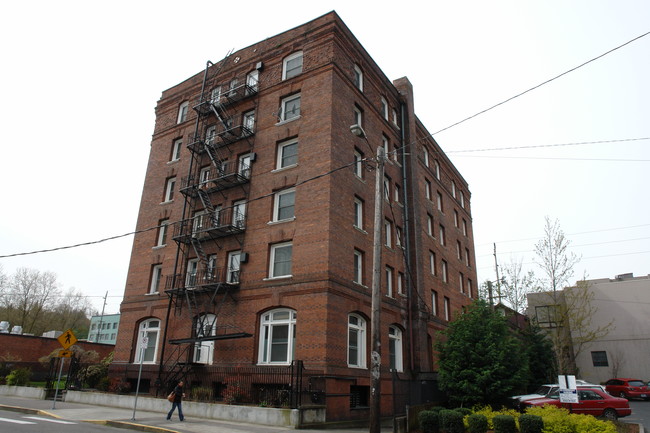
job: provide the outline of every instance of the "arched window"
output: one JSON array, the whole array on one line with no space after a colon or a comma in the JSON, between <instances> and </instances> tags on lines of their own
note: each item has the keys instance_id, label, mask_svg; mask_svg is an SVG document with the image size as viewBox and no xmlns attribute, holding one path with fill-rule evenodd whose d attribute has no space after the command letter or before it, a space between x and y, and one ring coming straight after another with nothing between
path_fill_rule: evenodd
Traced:
<instances>
[{"instance_id":1,"label":"arched window","mask_svg":"<svg viewBox=\"0 0 650 433\"><path fill-rule=\"evenodd\" d=\"M348 366L359 368L366 368L366 321L360 316L356 314L350 314L348 317Z\"/></svg>"},{"instance_id":2,"label":"arched window","mask_svg":"<svg viewBox=\"0 0 650 433\"><path fill-rule=\"evenodd\" d=\"M138 342L134 358L134 363L146 363L151 364L156 362L158 343L158 339L160 328L160 320L155 318L151 318L140 323L137 340Z\"/></svg>"},{"instance_id":3,"label":"arched window","mask_svg":"<svg viewBox=\"0 0 650 433\"><path fill-rule=\"evenodd\" d=\"M296 315L295 310L285 309L277 309L267 312L261 316L261 322L258 360L259 364L289 364L294 358Z\"/></svg>"},{"instance_id":4,"label":"arched window","mask_svg":"<svg viewBox=\"0 0 650 433\"><path fill-rule=\"evenodd\" d=\"M400 372L404 371L403 370L402 339L402 333L401 329L393 325L389 327L389 351L390 369Z\"/></svg>"}]
</instances>

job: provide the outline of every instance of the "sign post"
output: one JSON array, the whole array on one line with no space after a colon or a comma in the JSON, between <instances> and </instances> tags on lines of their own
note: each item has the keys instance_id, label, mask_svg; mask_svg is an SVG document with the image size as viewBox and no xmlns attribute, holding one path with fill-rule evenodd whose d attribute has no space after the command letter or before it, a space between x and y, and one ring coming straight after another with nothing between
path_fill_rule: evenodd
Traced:
<instances>
[{"instance_id":1,"label":"sign post","mask_svg":"<svg viewBox=\"0 0 650 433\"><path fill-rule=\"evenodd\" d=\"M56 385L52 408L54 410L58 396L59 384L61 379L63 367L66 358L70 358L73 354L72 350L67 350L78 341L71 329L69 329L60 335L57 339L63 348L64 349L59 351L58 356L60 359L60 367Z\"/></svg>"},{"instance_id":2,"label":"sign post","mask_svg":"<svg viewBox=\"0 0 650 433\"><path fill-rule=\"evenodd\" d=\"M148 343L148 337L145 333L141 340L140 348L140 363L137 383L136 388L136 392L135 396L133 412L131 420L134 421L136 420L135 416L136 412L137 402L139 391L140 382L143 362L144 358L144 351L147 347Z\"/></svg>"}]
</instances>

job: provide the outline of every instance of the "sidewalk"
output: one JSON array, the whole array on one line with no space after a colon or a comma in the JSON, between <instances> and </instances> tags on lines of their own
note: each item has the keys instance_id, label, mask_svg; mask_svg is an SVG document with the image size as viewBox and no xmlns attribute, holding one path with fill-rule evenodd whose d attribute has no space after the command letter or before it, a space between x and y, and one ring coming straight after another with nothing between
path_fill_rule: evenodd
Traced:
<instances>
[{"instance_id":1,"label":"sidewalk","mask_svg":"<svg viewBox=\"0 0 650 433\"><path fill-rule=\"evenodd\" d=\"M101 406L95 406L76 403L56 402L55 409L51 409L53 402L49 400L41 400L9 396L2 396L0 400L0 410L7 410L28 413L36 413L66 420L84 422L89 422L111 426L155 433L204 433L208 431L212 433L271 433L294 432L298 431L302 433L358 433L367 432L369 428L314 430L310 429L300 430L284 427L275 427L242 423L230 422L199 418L185 418L185 422L180 422L176 411L171 421L167 421L165 413L135 411L135 420L133 420L133 410ZM383 427L381 433L391 433L393 428Z\"/></svg>"}]
</instances>

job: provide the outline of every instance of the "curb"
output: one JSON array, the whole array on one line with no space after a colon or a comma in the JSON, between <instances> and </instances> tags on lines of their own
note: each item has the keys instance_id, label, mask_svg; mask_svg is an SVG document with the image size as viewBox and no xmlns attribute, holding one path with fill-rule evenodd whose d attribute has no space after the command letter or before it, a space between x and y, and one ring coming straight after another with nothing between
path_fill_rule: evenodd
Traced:
<instances>
[{"instance_id":1,"label":"curb","mask_svg":"<svg viewBox=\"0 0 650 433\"><path fill-rule=\"evenodd\" d=\"M84 420L83 422L95 424L108 426L118 428L128 429L152 433L181 433L177 431L165 428L134 423L122 421L100 420Z\"/></svg>"}]
</instances>

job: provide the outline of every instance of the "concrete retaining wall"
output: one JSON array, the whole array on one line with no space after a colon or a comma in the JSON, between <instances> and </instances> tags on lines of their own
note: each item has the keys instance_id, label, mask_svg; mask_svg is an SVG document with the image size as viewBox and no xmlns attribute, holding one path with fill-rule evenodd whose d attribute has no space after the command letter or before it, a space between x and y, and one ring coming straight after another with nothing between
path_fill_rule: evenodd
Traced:
<instances>
[{"instance_id":1,"label":"concrete retaining wall","mask_svg":"<svg viewBox=\"0 0 650 433\"><path fill-rule=\"evenodd\" d=\"M13 396L26 398L41 399L45 399L45 389L43 388L30 387L16 386L0 385L0 395Z\"/></svg>"},{"instance_id":2,"label":"concrete retaining wall","mask_svg":"<svg viewBox=\"0 0 650 433\"><path fill-rule=\"evenodd\" d=\"M285 409L205 403L189 401L183 401L183 413L188 416L231 421L245 422L255 424L283 427L292 427L296 428L306 424L311 425L325 423L325 409L320 407L300 409ZM135 402L135 395L122 395L92 392L67 391L65 402L70 402L132 409ZM171 404L165 399L139 396L137 402L137 410L165 413L171 408Z\"/></svg>"}]
</instances>

